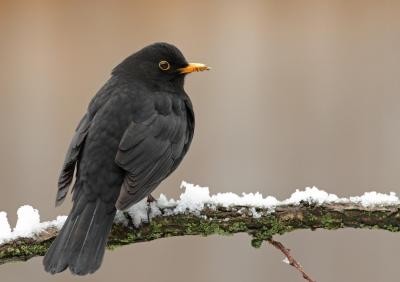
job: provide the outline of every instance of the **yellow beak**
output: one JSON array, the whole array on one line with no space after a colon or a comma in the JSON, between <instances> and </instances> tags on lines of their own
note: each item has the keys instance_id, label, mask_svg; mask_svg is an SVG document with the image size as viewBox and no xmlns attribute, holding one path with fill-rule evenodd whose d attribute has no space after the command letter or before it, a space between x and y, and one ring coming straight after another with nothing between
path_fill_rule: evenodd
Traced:
<instances>
[{"instance_id":1,"label":"yellow beak","mask_svg":"<svg viewBox=\"0 0 400 282\"><path fill-rule=\"evenodd\" d=\"M181 74L185 74L194 72L198 72L208 70L212 69L211 68L203 64L199 63L189 63L186 67L178 69L178 70Z\"/></svg>"}]
</instances>

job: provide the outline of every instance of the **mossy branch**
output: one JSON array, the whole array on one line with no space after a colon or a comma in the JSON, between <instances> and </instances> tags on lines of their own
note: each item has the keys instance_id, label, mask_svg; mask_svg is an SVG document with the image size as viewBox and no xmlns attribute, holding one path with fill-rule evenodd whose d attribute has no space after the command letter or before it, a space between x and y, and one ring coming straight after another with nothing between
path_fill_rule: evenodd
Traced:
<instances>
[{"instance_id":1,"label":"mossy branch","mask_svg":"<svg viewBox=\"0 0 400 282\"><path fill-rule=\"evenodd\" d=\"M400 231L400 205L368 208L355 204L335 204L313 205L304 203L297 206L290 205L277 207L274 212L259 208L242 207L222 208L204 208L199 215L188 212L183 214L166 215L174 208L162 210L163 215L153 218L150 224L144 224L138 228L134 227L128 214L124 214L130 223L126 226L119 224L114 224L108 243L109 250L119 246L174 236L197 235L207 236L212 234L227 235L244 232L249 234L252 238L251 243L253 247L260 247L263 242L270 239L274 236L301 229L308 229L315 230L319 228L327 229L352 228L379 229L395 232ZM57 228L49 228L33 238L22 238L0 245L0 264L16 261L25 261L36 256L43 256L51 243L58 233Z\"/></svg>"}]
</instances>

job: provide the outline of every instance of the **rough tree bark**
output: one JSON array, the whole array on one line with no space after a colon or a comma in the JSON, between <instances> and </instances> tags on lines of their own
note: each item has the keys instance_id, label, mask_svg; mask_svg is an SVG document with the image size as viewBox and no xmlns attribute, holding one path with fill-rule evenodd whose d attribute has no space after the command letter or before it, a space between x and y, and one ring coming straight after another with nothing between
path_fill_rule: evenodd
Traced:
<instances>
[{"instance_id":1,"label":"rough tree bark","mask_svg":"<svg viewBox=\"0 0 400 282\"><path fill-rule=\"evenodd\" d=\"M274 236L301 229L309 229L314 230L319 228L328 229L351 228L380 229L398 233L400 229L400 205L368 208L354 204L335 204L313 205L304 203L297 206L278 206L273 213L267 210L256 208L254 214L254 208L237 206L229 208L206 208L198 215L188 212L184 214L168 215L168 209L161 210L165 215L154 217L150 224L144 224L138 228L134 227L128 214L124 214L130 222L128 226L114 224L108 243L109 250L124 245L175 236L196 235L208 236L213 234L226 235L244 232L249 234L252 238L251 243L253 247L260 247L264 241L268 241ZM50 228L38 234L35 238L22 238L0 245L0 264L16 261L25 261L36 256L43 256L54 238L57 236L58 230L54 228Z\"/></svg>"}]
</instances>

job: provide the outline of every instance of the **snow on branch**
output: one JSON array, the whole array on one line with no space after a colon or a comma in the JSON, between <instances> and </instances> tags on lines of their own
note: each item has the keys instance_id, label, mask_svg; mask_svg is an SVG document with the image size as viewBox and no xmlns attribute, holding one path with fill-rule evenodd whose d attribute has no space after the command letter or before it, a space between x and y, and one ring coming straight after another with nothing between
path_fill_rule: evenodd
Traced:
<instances>
[{"instance_id":1,"label":"snow on branch","mask_svg":"<svg viewBox=\"0 0 400 282\"><path fill-rule=\"evenodd\" d=\"M300 229L309 229L314 230L320 228L327 229L352 228L381 229L398 233L400 229L400 202L395 193L385 194L374 192L368 192L361 196L346 198L342 198L313 187L301 191L297 190L287 200L279 201L272 196L264 197L259 193L238 195L233 193L220 193L210 196L209 189L182 182L182 186L185 190L180 196L179 200L167 199L162 193L157 202L150 203L150 214L151 222L147 223L148 215L148 207L145 200L137 204L126 211L117 213L108 243L110 249L123 245L175 236L196 235L208 236L213 234L226 235L243 232L248 233L252 238L252 246L260 247L263 242L267 241L271 243L272 236L282 234ZM66 218L60 215L56 220L47 222L40 222L39 212L29 206L23 206L17 210L18 220L15 228L11 229L5 212L0 212L0 264L15 261L25 261L33 257L44 255L52 241L56 237Z\"/></svg>"}]
</instances>

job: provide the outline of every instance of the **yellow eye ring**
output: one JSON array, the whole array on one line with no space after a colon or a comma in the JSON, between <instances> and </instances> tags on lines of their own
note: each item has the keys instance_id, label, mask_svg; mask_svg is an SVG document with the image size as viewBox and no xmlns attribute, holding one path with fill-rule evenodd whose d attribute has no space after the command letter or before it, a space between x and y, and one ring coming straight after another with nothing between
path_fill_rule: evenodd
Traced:
<instances>
[{"instance_id":1,"label":"yellow eye ring","mask_svg":"<svg viewBox=\"0 0 400 282\"><path fill-rule=\"evenodd\" d=\"M159 68L164 71L166 71L170 69L170 65L169 62L168 62L164 60L163 60L159 62Z\"/></svg>"}]
</instances>

